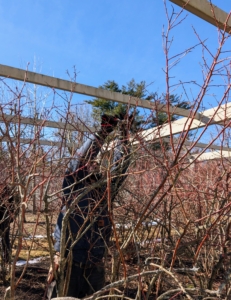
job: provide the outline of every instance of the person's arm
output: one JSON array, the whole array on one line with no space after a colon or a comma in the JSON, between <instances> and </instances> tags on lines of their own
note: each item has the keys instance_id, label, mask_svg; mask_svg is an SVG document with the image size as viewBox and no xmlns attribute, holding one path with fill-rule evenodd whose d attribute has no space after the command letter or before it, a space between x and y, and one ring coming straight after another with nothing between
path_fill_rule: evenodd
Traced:
<instances>
[{"instance_id":1,"label":"person's arm","mask_svg":"<svg viewBox=\"0 0 231 300\"><path fill-rule=\"evenodd\" d=\"M61 236L62 220L64 215L66 211L66 207L64 206L59 214L55 228L54 233L54 237L55 241L54 248L55 252L56 252L54 256L54 265L55 271L57 271L59 267L60 255L60 244ZM54 279L54 272L53 267L51 264L49 271L47 281L49 285Z\"/></svg>"},{"instance_id":2,"label":"person's arm","mask_svg":"<svg viewBox=\"0 0 231 300\"><path fill-rule=\"evenodd\" d=\"M49 285L54 279L54 273L52 265L51 265L49 269L47 281ZM59 267L60 258L59 253L56 253L54 256L54 265L55 271L57 271Z\"/></svg>"},{"instance_id":3,"label":"person's arm","mask_svg":"<svg viewBox=\"0 0 231 300\"><path fill-rule=\"evenodd\" d=\"M102 115L101 120L101 128L99 132L90 135L82 146L77 150L76 157L72 159L69 163L66 173L69 174L76 171L83 162L85 160L86 163L87 159L94 159L97 155L105 139L114 129L118 122L118 117L105 115ZM91 153L88 152L90 148L93 148Z\"/></svg>"},{"instance_id":4,"label":"person's arm","mask_svg":"<svg viewBox=\"0 0 231 300\"><path fill-rule=\"evenodd\" d=\"M90 163L95 159L99 152L106 138L114 129L118 122L118 117L103 115L101 122L101 130L95 134L91 134L83 145L77 152L75 158L71 159L67 169L65 175L63 182L63 187L62 185L64 196L64 202L71 200L70 196L77 187L75 184L78 180L82 180L88 173L86 169L86 165Z\"/></svg>"},{"instance_id":5,"label":"person's arm","mask_svg":"<svg viewBox=\"0 0 231 300\"><path fill-rule=\"evenodd\" d=\"M82 161L85 157L87 153L87 152L92 145L94 141L96 138L95 134L91 134L84 143L77 151L74 158L71 159L66 170L66 174L69 174L75 172L79 167L82 162Z\"/></svg>"},{"instance_id":6,"label":"person's arm","mask_svg":"<svg viewBox=\"0 0 231 300\"><path fill-rule=\"evenodd\" d=\"M60 213L58 217L54 232L54 239L55 241L54 248L56 252L60 252L60 246L61 234L62 222L65 211L64 210L65 206L64 206L62 211Z\"/></svg>"},{"instance_id":7,"label":"person's arm","mask_svg":"<svg viewBox=\"0 0 231 300\"><path fill-rule=\"evenodd\" d=\"M65 205L67 201L71 200L71 194L75 191L77 187L76 183L80 180L84 178L86 175L85 165L87 164L87 156L89 160L90 159L90 155L92 151L92 147L93 145L96 141L96 136L95 134L91 134L84 143L77 151L75 157L71 159L66 170L62 186L64 197L63 205L64 203Z\"/></svg>"}]
</instances>

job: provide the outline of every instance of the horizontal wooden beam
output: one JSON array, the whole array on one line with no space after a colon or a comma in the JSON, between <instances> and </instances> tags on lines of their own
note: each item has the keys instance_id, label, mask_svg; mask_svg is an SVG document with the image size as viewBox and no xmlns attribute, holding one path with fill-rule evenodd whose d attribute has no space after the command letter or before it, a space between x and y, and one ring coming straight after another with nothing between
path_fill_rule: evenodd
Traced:
<instances>
[{"instance_id":1,"label":"horizontal wooden beam","mask_svg":"<svg viewBox=\"0 0 231 300\"><path fill-rule=\"evenodd\" d=\"M199 17L213 25L229 33L231 32L231 20L230 15L221 9L210 3L209 1L205 0L169 0L172 2L180 6Z\"/></svg>"},{"instance_id":2,"label":"horizontal wooden beam","mask_svg":"<svg viewBox=\"0 0 231 300\"><path fill-rule=\"evenodd\" d=\"M75 149L80 146L78 145L80 144L73 143L69 143L64 141L62 142L45 140L43 139L32 139L20 138L20 145L30 145L28 144L39 146L43 146L56 147L60 148L61 147L67 147L71 148L76 147L73 149ZM0 143L3 142L11 142L16 143L18 142L17 138L12 137L8 138L9 137L4 137L0 136Z\"/></svg>"},{"instance_id":3,"label":"horizontal wooden beam","mask_svg":"<svg viewBox=\"0 0 231 300\"><path fill-rule=\"evenodd\" d=\"M182 118L167 124L143 131L139 133L139 137L140 141L154 141L154 140L169 136L196 129L202 128L208 125L220 124L224 124L226 122L231 119L231 103L227 103L207 110L203 112L203 116L210 121L210 123L188 118Z\"/></svg>"},{"instance_id":4,"label":"horizontal wooden beam","mask_svg":"<svg viewBox=\"0 0 231 300\"><path fill-rule=\"evenodd\" d=\"M195 145L190 141L186 141L185 140L184 145L189 147L190 149L193 145L193 150L194 148L194 147L201 148L205 148L203 149L209 148L207 149L217 150L221 152L224 151L231 151L231 149L228 147L216 145L211 145L203 143L195 143Z\"/></svg>"},{"instance_id":5,"label":"horizontal wooden beam","mask_svg":"<svg viewBox=\"0 0 231 300\"><path fill-rule=\"evenodd\" d=\"M7 123L18 124L22 124L35 126L40 127L47 127L51 128L64 129L70 131L78 131L83 132L81 131L90 132L95 132L97 129L97 127L87 127L84 123L80 124L76 123L74 124L69 122L63 123L65 122L59 122L42 119L34 118L23 117L20 115L15 116L17 115L2 114L1 116L0 114L0 122L7 124Z\"/></svg>"},{"instance_id":6,"label":"horizontal wooden beam","mask_svg":"<svg viewBox=\"0 0 231 300\"><path fill-rule=\"evenodd\" d=\"M34 144L44 146L49 146L54 147L52 146L61 147L77 147L80 145L75 143L70 143L63 141L63 142L47 140L43 139L32 139L20 138L20 143L23 144ZM188 146L190 149L193 145L193 149L196 148L205 148L222 151L231 151L230 147L226 147L215 145L210 145L203 143L199 143L193 144L193 142L191 141L184 141L184 146ZM8 142L10 141L14 143L19 141L18 140L18 139L14 137L4 137L0 136L0 142ZM170 139L171 138L164 138L165 142L169 143ZM179 141L176 139L173 140L176 145ZM155 143L159 142L155 139ZM195 156L199 154L194 155Z\"/></svg>"},{"instance_id":7,"label":"horizontal wooden beam","mask_svg":"<svg viewBox=\"0 0 231 300\"><path fill-rule=\"evenodd\" d=\"M185 140L184 142L184 146L186 146L191 150L195 148L199 148L206 149L206 148L214 150L223 151L231 151L231 148L223 146L216 145L212 144L211 145L204 143L199 142L195 143L192 142L194 141L189 141ZM164 138L164 141L168 143L170 142L170 138ZM175 139L173 140L174 144L178 144L179 143L178 139Z\"/></svg>"},{"instance_id":8,"label":"horizontal wooden beam","mask_svg":"<svg viewBox=\"0 0 231 300\"><path fill-rule=\"evenodd\" d=\"M110 91L81 84L45 75L16 68L7 66L0 64L0 76L17 80L45 86L52 88L91 96L121 103L131 105L164 112L176 115L187 117L193 113L188 110L184 109L155 103L151 101L145 100L120 93ZM197 112L194 118L201 119L201 115Z\"/></svg>"},{"instance_id":9,"label":"horizontal wooden beam","mask_svg":"<svg viewBox=\"0 0 231 300\"><path fill-rule=\"evenodd\" d=\"M231 157L231 151L225 151L221 150L219 151L215 151L203 153L195 154L191 154L189 158L191 162L194 161L204 161L218 159L230 159Z\"/></svg>"}]
</instances>

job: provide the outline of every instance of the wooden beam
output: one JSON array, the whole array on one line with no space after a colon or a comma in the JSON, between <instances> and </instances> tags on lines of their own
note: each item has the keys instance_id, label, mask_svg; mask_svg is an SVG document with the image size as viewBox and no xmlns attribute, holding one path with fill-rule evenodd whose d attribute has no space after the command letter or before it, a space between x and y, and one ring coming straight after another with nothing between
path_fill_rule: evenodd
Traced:
<instances>
[{"instance_id":1,"label":"wooden beam","mask_svg":"<svg viewBox=\"0 0 231 300\"><path fill-rule=\"evenodd\" d=\"M42 139L36 140L38 139L30 139L20 138L20 144L23 145L23 144L26 145L33 144L31 145L41 146L58 147L68 147L70 148L75 147L75 149L80 146L78 145L80 144L72 143L68 143L64 141L63 142L51 141ZM0 136L0 143L3 142L11 142L16 143L18 142L17 138L12 137L8 138L9 137L4 137Z\"/></svg>"},{"instance_id":2,"label":"wooden beam","mask_svg":"<svg viewBox=\"0 0 231 300\"><path fill-rule=\"evenodd\" d=\"M20 143L23 144L31 144L36 143L36 145L47 146L53 147L54 146L59 147L63 146L64 147L78 147L79 145L80 144L72 143L66 143L65 141L61 142L54 141L41 139L32 139L20 138ZM230 147L225 147L216 145L212 145L208 146L208 144L202 143L196 143L193 149L196 148L206 148L221 151L231 151ZM0 136L0 142L10 142L8 141L14 142L18 142L18 139L14 137L9 137L11 138ZM192 141L184 141L184 146L188 146L190 149L192 146ZM170 139L168 138L164 138L165 142L169 143ZM177 144L179 140L175 139L174 138L174 143ZM159 142L155 139L155 143ZM195 156L199 154L196 154L196 155L192 154L192 156Z\"/></svg>"},{"instance_id":3,"label":"wooden beam","mask_svg":"<svg viewBox=\"0 0 231 300\"><path fill-rule=\"evenodd\" d=\"M23 117L20 115L17 116L13 115L4 114L0 115L0 122L6 123L19 124L24 124L41 127L39 126L45 127L63 129L71 131L76 131L95 132L97 129L97 127L87 127L84 123L80 124L76 123L77 124L70 124L70 122L65 122L67 123L62 122L58 122L47 120L40 119L36 118L31 118Z\"/></svg>"},{"instance_id":4,"label":"wooden beam","mask_svg":"<svg viewBox=\"0 0 231 300\"><path fill-rule=\"evenodd\" d=\"M7 66L0 64L0 76L8 78L22 81L40 85L62 90L91 96L121 103L128 104L149 109L154 110L160 111L176 115L187 117L193 113L188 110L184 109L166 105L154 103L148 100L144 100L120 93L118 93L77 83L57 78L20 69ZM198 112L194 117L201 120L201 116Z\"/></svg>"},{"instance_id":5,"label":"wooden beam","mask_svg":"<svg viewBox=\"0 0 231 300\"><path fill-rule=\"evenodd\" d=\"M147 141L151 141L172 135L204 127L209 124L195 119L187 118L182 118L175 121L171 122L171 124L167 124L143 131L139 133L139 140L147 142ZM214 108L209 109L203 112L203 116L210 121L209 125L220 124L224 123L226 121L231 119L231 103L227 103Z\"/></svg>"},{"instance_id":6,"label":"wooden beam","mask_svg":"<svg viewBox=\"0 0 231 300\"><path fill-rule=\"evenodd\" d=\"M223 146L215 145L211 145L204 143L199 142L194 144L193 141L186 141L188 140L184 141L184 146L187 146L191 151L192 145L194 150L194 148L206 148L214 150L223 151L231 151L231 148ZM164 141L168 143L170 142L170 138L164 138ZM178 144L179 143L178 139L174 139L174 144Z\"/></svg>"},{"instance_id":7,"label":"wooden beam","mask_svg":"<svg viewBox=\"0 0 231 300\"><path fill-rule=\"evenodd\" d=\"M191 154L189 158L191 162L195 160L198 161L204 161L218 159L230 159L231 157L231 151L220 151L222 150L218 151L220 152L216 151L209 152L196 154Z\"/></svg>"},{"instance_id":8,"label":"wooden beam","mask_svg":"<svg viewBox=\"0 0 231 300\"><path fill-rule=\"evenodd\" d=\"M221 9L210 3L209 1L205 0L169 0L172 2L180 6L199 17L213 25L229 33L231 32L231 20L230 15Z\"/></svg>"}]
</instances>

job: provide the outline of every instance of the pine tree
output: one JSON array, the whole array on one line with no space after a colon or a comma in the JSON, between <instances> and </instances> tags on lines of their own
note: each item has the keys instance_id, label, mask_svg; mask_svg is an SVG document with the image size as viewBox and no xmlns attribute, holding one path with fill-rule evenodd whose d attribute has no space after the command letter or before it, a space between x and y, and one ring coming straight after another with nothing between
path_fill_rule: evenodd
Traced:
<instances>
[{"instance_id":1,"label":"pine tree","mask_svg":"<svg viewBox=\"0 0 231 300\"><path fill-rule=\"evenodd\" d=\"M109 101L101 98L96 98L92 100L86 101L87 103L92 105L93 109L92 115L95 121L100 121L102 114L117 115L134 114L134 121L133 128L138 128L143 121L142 117L140 115L140 111L135 107L130 107L130 110L128 111L128 104L117 103L113 101ZM133 78L127 85L124 85L120 88L118 84L113 80L109 80L101 86L98 87L107 90L124 94L143 99L146 99L146 95L145 90L146 88L144 80L137 84Z\"/></svg>"},{"instance_id":2,"label":"pine tree","mask_svg":"<svg viewBox=\"0 0 231 300\"><path fill-rule=\"evenodd\" d=\"M134 121L133 129L138 129L140 126L145 124L145 127L148 128L155 127L163 124L169 121L168 115L163 112L154 112L152 117L148 121L143 118L140 114L140 110L135 107L130 107L128 112L128 104L117 103L113 101L109 101L101 98L96 98L85 102L92 105L92 115L95 121L101 121L101 115L104 114L115 115L134 114ZM146 87L145 80L138 83L133 79L126 84L128 85L124 85L120 88L117 82L113 80L109 80L101 86L99 88L128 95L142 99L148 101L157 101L161 103L165 104L165 94L161 97L156 93L148 93ZM170 105L186 109L190 109L190 105L186 102L181 100L179 96L175 95L170 95ZM177 115L172 115L170 121L173 121L177 119Z\"/></svg>"}]
</instances>

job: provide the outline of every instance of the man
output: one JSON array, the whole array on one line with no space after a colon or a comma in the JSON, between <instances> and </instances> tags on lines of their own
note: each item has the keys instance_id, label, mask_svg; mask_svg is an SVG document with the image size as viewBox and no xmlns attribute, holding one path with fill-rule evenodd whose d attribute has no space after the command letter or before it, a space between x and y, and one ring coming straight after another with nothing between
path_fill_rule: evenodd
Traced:
<instances>
[{"instance_id":1,"label":"man","mask_svg":"<svg viewBox=\"0 0 231 300\"><path fill-rule=\"evenodd\" d=\"M55 257L55 267L58 268L61 247L65 247L66 266L64 275L66 282L63 286L64 294L74 297L81 298L91 294L101 289L105 285L103 259L111 234L111 213L110 215L111 204L118 193L120 187L126 177L125 174L129 165L129 156L127 131L128 122L121 120L117 117L102 115L101 130L96 134L91 135L79 150L76 159L71 160L63 182L64 201L64 205L62 210L58 217L57 224L55 230L55 249L57 253ZM115 128L119 129L119 136L114 141L112 160L104 172L102 166L98 162L98 155L107 137ZM56 297L56 289L60 287L58 281L57 286L53 289L52 294L49 290L49 298ZM53 273L51 268L51 274L48 278L49 283L53 280ZM64 241L65 245L61 246L62 235L65 235ZM62 228L64 223L66 228Z\"/></svg>"}]
</instances>

